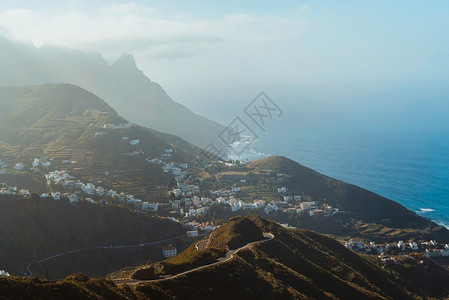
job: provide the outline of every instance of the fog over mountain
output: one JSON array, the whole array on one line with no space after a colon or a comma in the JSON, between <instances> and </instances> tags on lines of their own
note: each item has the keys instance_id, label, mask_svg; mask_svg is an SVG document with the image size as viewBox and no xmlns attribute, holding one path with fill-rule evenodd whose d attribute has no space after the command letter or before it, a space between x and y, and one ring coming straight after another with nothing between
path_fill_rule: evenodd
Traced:
<instances>
[{"instance_id":1,"label":"fog over mountain","mask_svg":"<svg viewBox=\"0 0 449 300\"><path fill-rule=\"evenodd\" d=\"M124 54L110 65L106 61L99 53L85 53L81 51L67 48L45 45L38 48L31 44L13 41L0 36L0 66L0 86L20 86L50 83L70 83L75 84L96 94L105 100L124 117L138 124L160 131L184 137L188 141L200 146L204 146L223 129L221 125L202 116L196 114L184 106L174 101L158 83L152 81L137 67L133 56L129 54Z\"/></svg>"}]
</instances>

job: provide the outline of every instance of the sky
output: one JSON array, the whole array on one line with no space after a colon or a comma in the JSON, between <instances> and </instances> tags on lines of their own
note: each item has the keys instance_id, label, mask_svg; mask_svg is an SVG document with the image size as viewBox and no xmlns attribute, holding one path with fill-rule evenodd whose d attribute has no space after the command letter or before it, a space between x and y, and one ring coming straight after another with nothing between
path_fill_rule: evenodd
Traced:
<instances>
[{"instance_id":1,"label":"sky","mask_svg":"<svg viewBox=\"0 0 449 300\"><path fill-rule=\"evenodd\" d=\"M197 112L224 123L242 110L260 91L264 91L287 112L302 112L302 117L313 119L317 111L330 116L361 113L371 110L394 119L404 109L420 111L422 106L444 98L448 91L449 68L449 4L445 1L265 1L175 1L169 0L127 1L0 1L0 34L16 40L31 41L36 45L53 44L101 53L110 63L124 52L134 54L138 66L148 77L162 85L172 98Z\"/></svg>"}]
</instances>

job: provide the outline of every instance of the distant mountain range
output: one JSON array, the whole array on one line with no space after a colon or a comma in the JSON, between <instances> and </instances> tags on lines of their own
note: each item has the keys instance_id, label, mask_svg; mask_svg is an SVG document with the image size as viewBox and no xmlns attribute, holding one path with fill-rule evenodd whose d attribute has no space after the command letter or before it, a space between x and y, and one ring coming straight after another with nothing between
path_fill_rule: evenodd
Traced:
<instances>
[{"instance_id":1,"label":"distant mountain range","mask_svg":"<svg viewBox=\"0 0 449 300\"><path fill-rule=\"evenodd\" d=\"M37 48L33 45L12 41L0 36L0 86L22 86L52 83L69 83L74 84L94 93L103 99L122 116L135 123L165 133L181 136L188 141L202 147L206 146L224 128L219 124L194 113L184 106L172 100L160 85L152 81L141 71L137 67L132 55L124 54L110 66L100 54L87 53L77 50L53 46L44 46Z\"/></svg>"}]
</instances>

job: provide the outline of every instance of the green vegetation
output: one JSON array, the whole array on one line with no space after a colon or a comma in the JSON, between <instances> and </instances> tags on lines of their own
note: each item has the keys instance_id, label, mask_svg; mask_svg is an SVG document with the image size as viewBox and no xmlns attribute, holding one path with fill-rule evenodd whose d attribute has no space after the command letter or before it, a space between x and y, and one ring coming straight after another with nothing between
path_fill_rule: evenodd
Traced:
<instances>
[{"instance_id":1,"label":"green vegetation","mask_svg":"<svg viewBox=\"0 0 449 300\"><path fill-rule=\"evenodd\" d=\"M199 152L198 148L177 137L134 125L124 128L108 129L104 126L128 123L102 100L93 94L76 86L67 84L21 87L0 87L0 158L12 168L18 161L26 164L23 172L14 171L3 181L18 182L12 176L21 177L25 180L19 186L30 183L29 189L33 192L42 192L42 175L30 169L32 158L46 156L51 160L52 168L68 169L70 173L85 182L92 178L102 182L102 187L128 193L145 200L153 196L166 196L166 187L168 180L159 166L149 164L145 159L159 157L164 149L170 148L174 150L170 160L188 162ZM129 140L140 140L137 146L130 145ZM70 164L63 164L62 160L74 162ZM134 154L134 151L142 151L142 154ZM107 170L110 176L104 175Z\"/></svg>"}]
</instances>

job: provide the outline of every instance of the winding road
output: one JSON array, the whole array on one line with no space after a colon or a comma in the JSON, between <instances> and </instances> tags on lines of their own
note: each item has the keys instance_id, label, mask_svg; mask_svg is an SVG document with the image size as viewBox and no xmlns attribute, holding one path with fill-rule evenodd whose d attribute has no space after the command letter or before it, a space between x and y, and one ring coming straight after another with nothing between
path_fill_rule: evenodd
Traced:
<instances>
[{"instance_id":1,"label":"winding road","mask_svg":"<svg viewBox=\"0 0 449 300\"><path fill-rule=\"evenodd\" d=\"M167 275L162 278L147 280L135 280L128 278L123 279L119 279L113 280L117 284L124 283L130 286L134 286L140 283L151 282L155 282L164 280L171 279L204 269L208 267L216 265L230 260L236 254L240 251L246 249L252 245L269 241L273 239L274 235L271 233L263 233L264 238L265 239L249 243L237 249L232 250L228 251L224 257L219 258L216 262L195 268L179 273L175 275ZM195 246L197 250L200 250L200 243L203 241L199 241Z\"/></svg>"},{"instance_id":2,"label":"winding road","mask_svg":"<svg viewBox=\"0 0 449 300\"><path fill-rule=\"evenodd\" d=\"M155 245L172 241L187 236L184 234L179 236L166 239L152 242L142 243L134 245L127 245L105 246L100 246L81 248L67 251L35 259L23 265L22 265L21 269L24 276L32 277L32 272L30 269L31 265L49 260L58 257L69 254L90 250L103 249L116 249L131 248L135 248Z\"/></svg>"}]
</instances>

